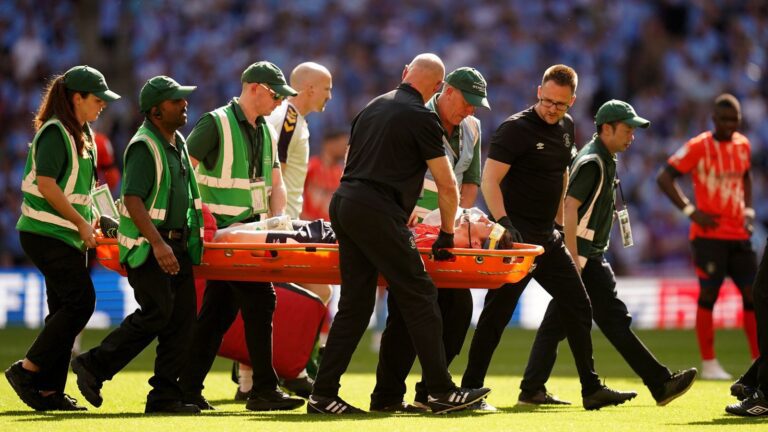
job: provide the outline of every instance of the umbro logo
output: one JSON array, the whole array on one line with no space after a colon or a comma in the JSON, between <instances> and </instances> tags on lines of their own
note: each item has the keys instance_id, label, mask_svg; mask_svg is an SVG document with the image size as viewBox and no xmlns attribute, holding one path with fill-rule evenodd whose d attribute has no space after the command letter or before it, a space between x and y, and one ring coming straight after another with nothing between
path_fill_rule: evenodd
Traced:
<instances>
[{"instance_id":1,"label":"umbro logo","mask_svg":"<svg viewBox=\"0 0 768 432\"><path fill-rule=\"evenodd\" d=\"M545 146L545 144L541 142L537 143L536 146L537 150L543 150Z\"/></svg>"},{"instance_id":2,"label":"umbro logo","mask_svg":"<svg viewBox=\"0 0 768 432\"><path fill-rule=\"evenodd\" d=\"M750 414L755 416L759 416L764 414L768 412L768 408L760 405L756 405L746 410Z\"/></svg>"}]
</instances>

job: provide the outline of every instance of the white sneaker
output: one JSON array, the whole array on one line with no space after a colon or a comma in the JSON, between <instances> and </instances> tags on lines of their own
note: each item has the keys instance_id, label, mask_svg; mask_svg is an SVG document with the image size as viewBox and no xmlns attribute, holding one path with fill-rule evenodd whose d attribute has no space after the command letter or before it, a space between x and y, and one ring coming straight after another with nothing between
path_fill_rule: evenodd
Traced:
<instances>
[{"instance_id":1,"label":"white sneaker","mask_svg":"<svg viewBox=\"0 0 768 432\"><path fill-rule=\"evenodd\" d=\"M717 359L712 359L710 360L703 360L702 363L701 379L708 380L730 380L734 377L726 371L725 371L719 363Z\"/></svg>"}]
</instances>

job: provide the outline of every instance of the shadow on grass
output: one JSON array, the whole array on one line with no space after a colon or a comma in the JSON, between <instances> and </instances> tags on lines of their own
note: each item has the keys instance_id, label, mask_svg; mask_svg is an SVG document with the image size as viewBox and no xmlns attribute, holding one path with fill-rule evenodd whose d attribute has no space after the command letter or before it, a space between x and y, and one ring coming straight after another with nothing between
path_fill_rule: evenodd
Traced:
<instances>
[{"instance_id":1,"label":"shadow on grass","mask_svg":"<svg viewBox=\"0 0 768 432\"><path fill-rule=\"evenodd\" d=\"M728 415L724 415L721 417L717 417L710 420L703 420L685 423L678 423L674 425L693 426L713 426L718 427L734 425L751 425L753 424L768 425L768 416L756 417L743 417Z\"/></svg>"}]
</instances>

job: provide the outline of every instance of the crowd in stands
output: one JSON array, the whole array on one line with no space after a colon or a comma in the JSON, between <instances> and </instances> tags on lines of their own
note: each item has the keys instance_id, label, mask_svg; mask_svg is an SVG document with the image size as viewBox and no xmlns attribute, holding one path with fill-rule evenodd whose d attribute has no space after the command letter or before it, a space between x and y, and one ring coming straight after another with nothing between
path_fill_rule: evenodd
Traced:
<instances>
[{"instance_id":1,"label":"crowd in stands","mask_svg":"<svg viewBox=\"0 0 768 432\"><path fill-rule=\"evenodd\" d=\"M478 111L487 150L489 137L504 118L536 102L536 87L541 71L555 62L569 64L579 73L578 99L570 112L575 119L579 146L594 134L593 115L599 105L612 97L629 101L653 125L636 133L635 145L619 159L618 174L629 207L636 246L628 250L612 245L618 275L678 275L690 265L687 237L688 220L662 196L653 178L670 153L691 137L709 128L712 100L726 90L741 99L744 121L743 130L753 144L754 205L758 220L768 222L768 122L764 121L768 107L768 4L759 0L678 1L608 0L511 1L483 0L347 0L263 1L231 0L99 1L13 0L0 3L0 185L0 268L26 262L14 227L20 208L20 185L28 144L33 135L32 118L47 78L77 64L90 64L102 71L123 100L110 105L95 126L112 140L118 165L130 134L141 120L137 102L139 86L149 77L163 73L199 88L190 98L188 134L201 114L225 103L228 96L239 92L237 76L249 62L270 60L287 72L300 62L311 60L326 65L334 75L333 96L324 115L310 119L312 153L317 153L324 134L347 128L354 115L374 96L395 87L405 64L418 52L435 52L443 58L449 71L460 66L474 66L487 78L491 111ZM753 239L761 252L766 229L760 222Z\"/></svg>"}]
</instances>

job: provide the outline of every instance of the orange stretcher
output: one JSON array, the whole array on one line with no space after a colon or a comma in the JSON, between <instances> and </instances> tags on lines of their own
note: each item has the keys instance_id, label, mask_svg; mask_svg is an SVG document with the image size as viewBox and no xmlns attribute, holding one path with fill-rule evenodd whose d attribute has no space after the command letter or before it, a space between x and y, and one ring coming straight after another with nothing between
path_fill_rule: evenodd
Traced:
<instances>
[{"instance_id":1,"label":"orange stretcher","mask_svg":"<svg viewBox=\"0 0 768 432\"><path fill-rule=\"evenodd\" d=\"M336 284L341 283L338 256L338 244L220 243L206 242L201 264L195 267L195 277L213 280L255 281ZM498 288L504 284L518 282L531 271L535 257L542 254L544 250L541 246L521 243L515 243L515 249L505 250L465 249L459 248L451 249L456 259L448 261L433 261L431 248L419 248L426 269L436 286L443 288ZM125 275L125 269L119 262L117 239L98 237L97 258L104 267ZM380 285L386 285L385 280L380 277Z\"/></svg>"}]
</instances>

